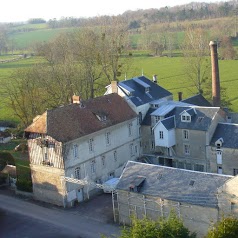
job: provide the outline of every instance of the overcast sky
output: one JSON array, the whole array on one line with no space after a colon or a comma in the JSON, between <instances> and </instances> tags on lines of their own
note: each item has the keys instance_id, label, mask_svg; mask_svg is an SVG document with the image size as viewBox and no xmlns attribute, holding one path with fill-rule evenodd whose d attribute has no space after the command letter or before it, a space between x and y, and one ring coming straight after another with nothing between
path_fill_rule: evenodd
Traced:
<instances>
[{"instance_id":1,"label":"overcast sky","mask_svg":"<svg viewBox=\"0 0 238 238\"><path fill-rule=\"evenodd\" d=\"M31 18L43 18L47 20L54 18L58 19L62 17L88 17L104 15L116 15L121 14L127 10L132 10L154 8L158 8L167 6L171 7L172 6L179 5L191 2L217 2L217 0L150 0L82 0L17 0L1 0L1 5L0 22L7 22L26 21Z\"/></svg>"}]
</instances>

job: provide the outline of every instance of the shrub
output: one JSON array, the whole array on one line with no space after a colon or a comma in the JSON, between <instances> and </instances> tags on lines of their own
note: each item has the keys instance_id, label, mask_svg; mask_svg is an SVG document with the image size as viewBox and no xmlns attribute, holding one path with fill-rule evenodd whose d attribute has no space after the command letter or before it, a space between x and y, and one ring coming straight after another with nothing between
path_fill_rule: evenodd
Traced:
<instances>
[{"instance_id":1,"label":"shrub","mask_svg":"<svg viewBox=\"0 0 238 238\"><path fill-rule=\"evenodd\" d=\"M238 236L238 219L231 217L228 217L224 218L212 227L208 233L206 237L207 238L234 238Z\"/></svg>"},{"instance_id":2,"label":"shrub","mask_svg":"<svg viewBox=\"0 0 238 238\"><path fill-rule=\"evenodd\" d=\"M32 192L32 181L30 179L22 178L18 178L16 183L17 189L23 191L28 192Z\"/></svg>"},{"instance_id":3,"label":"shrub","mask_svg":"<svg viewBox=\"0 0 238 238\"><path fill-rule=\"evenodd\" d=\"M6 152L0 152L0 170L4 169L4 168L7 164L14 165L15 165L15 161L13 157L10 153Z\"/></svg>"}]
</instances>

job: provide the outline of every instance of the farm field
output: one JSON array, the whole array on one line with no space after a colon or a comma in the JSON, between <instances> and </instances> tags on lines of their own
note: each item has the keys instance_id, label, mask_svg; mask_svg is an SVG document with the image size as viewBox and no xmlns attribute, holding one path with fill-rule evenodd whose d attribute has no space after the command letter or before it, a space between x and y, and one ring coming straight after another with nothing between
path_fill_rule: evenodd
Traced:
<instances>
[{"instance_id":1,"label":"farm field","mask_svg":"<svg viewBox=\"0 0 238 238\"><path fill-rule=\"evenodd\" d=\"M179 91L183 92L183 98L186 98L195 94L196 91L191 82L188 81L185 76L183 70L183 57L175 57L171 58L167 57L155 57L141 56L137 55L139 56L134 57L130 68L126 74L128 79L132 77L139 76L143 74L149 78L152 78L152 75L157 74L158 76L158 83L163 87L173 93L175 101L177 100ZM227 97L232 101L231 110L238 112L238 95L237 91L238 85L238 76L237 72L238 66L238 60L219 60L221 86L226 88ZM33 57L28 59L23 59L19 61L10 63L0 64L0 82L4 80L10 80L12 72L16 69L29 67L34 64L40 62L41 58ZM0 120L8 120L17 121L10 109L3 103L7 99L7 95L0 94L1 101L0 114ZM120 80L124 80L125 74L122 74Z\"/></svg>"}]
</instances>

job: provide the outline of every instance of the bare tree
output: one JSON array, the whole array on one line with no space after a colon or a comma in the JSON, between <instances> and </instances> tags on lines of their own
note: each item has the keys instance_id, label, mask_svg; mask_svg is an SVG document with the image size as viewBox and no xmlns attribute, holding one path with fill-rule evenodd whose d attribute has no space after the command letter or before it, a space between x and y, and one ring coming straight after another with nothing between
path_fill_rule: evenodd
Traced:
<instances>
[{"instance_id":1,"label":"bare tree","mask_svg":"<svg viewBox=\"0 0 238 238\"><path fill-rule=\"evenodd\" d=\"M209 41L207 36L207 32L202 29L198 29L188 28L185 34L185 37L182 48L184 56L184 64L185 72L188 78L192 83L192 85L196 88L198 92L202 94L204 89L205 81L210 80L211 82L210 75L210 61L208 57L209 53L209 47L208 45Z\"/></svg>"}]
</instances>

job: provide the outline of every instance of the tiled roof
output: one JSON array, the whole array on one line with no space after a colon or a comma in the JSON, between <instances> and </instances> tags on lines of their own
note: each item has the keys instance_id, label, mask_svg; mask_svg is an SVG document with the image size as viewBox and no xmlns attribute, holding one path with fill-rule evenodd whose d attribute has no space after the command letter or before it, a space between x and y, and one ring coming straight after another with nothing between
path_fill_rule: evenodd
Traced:
<instances>
[{"instance_id":1,"label":"tiled roof","mask_svg":"<svg viewBox=\"0 0 238 238\"><path fill-rule=\"evenodd\" d=\"M191 204L204 206L211 207L217 207L217 189L223 185L227 181L234 177L232 176L222 175L192 171L149 164L135 162L129 161L126 166L121 176L118 184L116 188L118 190L130 191L129 187L132 181L134 181L138 176L145 177L145 180L139 192L141 194L157 197L174 201L179 202L185 202Z\"/></svg>"},{"instance_id":2,"label":"tiled roof","mask_svg":"<svg viewBox=\"0 0 238 238\"><path fill-rule=\"evenodd\" d=\"M217 126L217 127L213 136L210 144L215 147L215 143L218 139L222 138L223 140L222 147L227 148L233 148L238 149L238 124L226 123L219 123Z\"/></svg>"},{"instance_id":3,"label":"tiled roof","mask_svg":"<svg viewBox=\"0 0 238 238\"><path fill-rule=\"evenodd\" d=\"M126 90L127 91L131 93L131 95L129 95L130 100L132 101L135 106L139 106L150 102L156 100L172 95L172 93L171 93L155 83L150 80L144 76L139 76L141 77L136 77L131 79L119 82L118 85L126 94ZM145 88L149 88L148 92L146 92Z\"/></svg>"},{"instance_id":4,"label":"tiled roof","mask_svg":"<svg viewBox=\"0 0 238 238\"><path fill-rule=\"evenodd\" d=\"M200 94L196 94L198 95L195 95L189 98L182 100L182 102L183 102L199 106L210 107L212 107L212 104L207 100Z\"/></svg>"},{"instance_id":5,"label":"tiled roof","mask_svg":"<svg viewBox=\"0 0 238 238\"><path fill-rule=\"evenodd\" d=\"M110 94L104 96L84 101L82 105L76 104L72 104L56 108L56 109L49 110L45 113L28 127L24 130L27 132L43 133L48 135L59 141L64 142L72 140L95 132L108 127L124 122L133 118L137 117L136 113L134 112L124 100L123 98L116 94Z\"/></svg>"}]
</instances>

